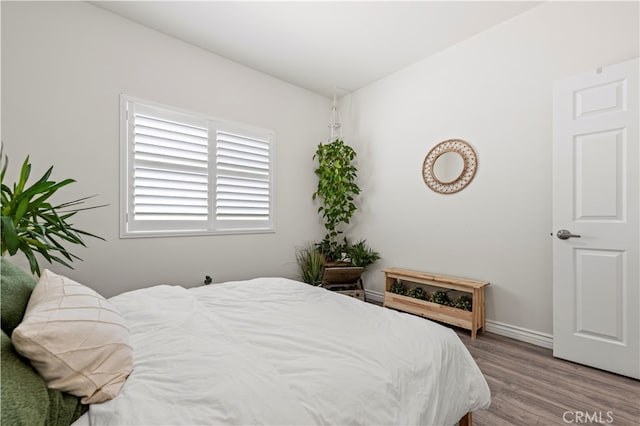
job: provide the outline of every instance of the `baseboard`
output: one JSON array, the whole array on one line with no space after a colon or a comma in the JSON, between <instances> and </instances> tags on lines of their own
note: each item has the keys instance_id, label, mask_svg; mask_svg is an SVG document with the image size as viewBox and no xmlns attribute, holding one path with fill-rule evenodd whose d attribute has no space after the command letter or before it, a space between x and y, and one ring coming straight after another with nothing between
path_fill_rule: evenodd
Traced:
<instances>
[{"instance_id":1,"label":"baseboard","mask_svg":"<svg viewBox=\"0 0 640 426\"><path fill-rule=\"evenodd\" d=\"M520 327L491 320L486 320L486 331L489 332L532 344L538 346L550 349L553 349L553 336L549 334L539 332ZM366 300L373 301L382 304L384 300L384 293L372 290L365 289Z\"/></svg>"},{"instance_id":2,"label":"baseboard","mask_svg":"<svg viewBox=\"0 0 640 426\"><path fill-rule=\"evenodd\" d=\"M486 320L486 331L489 332L532 344L538 346L550 349L553 349L553 336L549 334L539 332L508 324L503 323L491 320Z\"/></svg>"},{"instance_id":3,"label":"baseboard","mask_svg":"<svg viewBox=\"0 0 640 426\"><path fill-rule=\"evenodd\" d=\"M367 300L377 302L381 304L384 302L384 293L372 290L365 289L365 295Z\"/></svg>"}]
</instances>

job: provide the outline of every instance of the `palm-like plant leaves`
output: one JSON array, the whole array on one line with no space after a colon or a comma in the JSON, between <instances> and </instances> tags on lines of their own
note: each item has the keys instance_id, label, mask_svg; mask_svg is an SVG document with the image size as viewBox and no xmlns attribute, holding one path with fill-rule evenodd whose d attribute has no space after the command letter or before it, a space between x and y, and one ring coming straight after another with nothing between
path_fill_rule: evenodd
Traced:
<instances>
[{"instance_id":1,"label":"palm-like plant leaves","mask_svg":"<svg viewBox=\"0 0 640 426\"><path fill-rule=\"evenodd\" d=\"M60 182L49 180L53 167L49 168L41 178L28 187L27 183L31 172L31 166L28 156L22 165L18 182L14 183L11 188L4 183L8 160L3 156L4 163L0 175L1 203L1 243L0 254L15 255L19 250L27 257L32 272L40 276L40 269L36 256L37 252L50 262L56 262L72 268L69 262L82 259L65 249L64 243L78 244L84 246L83 235L105 240L103 238L76 228L67 221L80 211L104 206L77 207L91 197L85 197L53 206L47 200L60 189L74 182L74 179L66 179Z\"/></svg>"}]
</instances>

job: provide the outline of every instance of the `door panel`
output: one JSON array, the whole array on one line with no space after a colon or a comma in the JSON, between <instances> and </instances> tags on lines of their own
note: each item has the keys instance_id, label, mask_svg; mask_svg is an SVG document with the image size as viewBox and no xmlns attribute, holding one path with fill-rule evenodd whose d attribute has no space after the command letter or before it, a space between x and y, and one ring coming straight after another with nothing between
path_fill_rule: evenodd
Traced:
<instances>
[{"instance_id":1,"label":"door panel","mask_svg":"<svg viewBox=\"0 0 640 426\"><path fill-rule=\"evenodd\" d=\"M624 253L615 251L575 249L576 257L576 333L584 338L606 339L615 342L623 343L623 324L624 312L623 295L625 286L624 277ZM605 291L602 283L609 283Z\"/></svg>"},{"instance_id":2,"label":"door panel","mask_svg":"<svg viewBox=\"0 0 640 426\"><path fill-rule=\"evenodd\" d=\"M638 59L562 80L554 83L553 205L554 356L640 379L640 221L639 208L640 190L638 134ZM557 230L568 229L574 237L562 239L555 237Z\"/></svg>"},{"instance_id":3,"label":"door panel","mask_svg":"<svg viewBox=\"0 0 640 426\"><path fill-rule=\"evenodd\" d=\"M621 220L622 211L624 176L622 168L625 138L623 129L616 129L607 131L580 135L575 137L575 148L576 216L575 220Z\"/></svg>"},{"instance_id":4,"label":"door panel","mask_svg":"<svg viewBox=\"0 0 640 426\"><path fill-rule=\"evenodd\" d=\"M626 81L623 79L613 82L597 85L580 90L575 91L574 110L574 116L576 119L591 118L597 115L624 110L625 98L627 92L626 87Z\"/></svg>"}]
</instances>

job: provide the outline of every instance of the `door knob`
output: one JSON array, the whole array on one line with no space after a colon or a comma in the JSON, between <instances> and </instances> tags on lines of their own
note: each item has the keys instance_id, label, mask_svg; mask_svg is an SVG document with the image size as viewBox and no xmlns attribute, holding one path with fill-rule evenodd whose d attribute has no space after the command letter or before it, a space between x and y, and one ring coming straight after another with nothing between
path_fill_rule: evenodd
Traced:
<instances>
[{"instance_id":1,"label":"door knob","mask_svg":"<svg viewBox=\"0 0 640 426\"><path fill-rule=\"evenodd\" d=\"M562 229L557 232L556 236L560 239L562 240L566 240L570 238L580 238L581 236L576 234L572 234L570 230Z\"/></svg>"}]
</instances>

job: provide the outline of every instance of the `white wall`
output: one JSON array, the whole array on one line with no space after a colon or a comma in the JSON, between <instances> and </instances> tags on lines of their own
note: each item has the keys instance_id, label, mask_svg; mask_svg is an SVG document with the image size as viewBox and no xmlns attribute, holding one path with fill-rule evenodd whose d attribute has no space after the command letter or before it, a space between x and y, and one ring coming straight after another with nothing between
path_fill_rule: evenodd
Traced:
<instances>
[{"instance_id":1,"label":"white wall","mask_svg":"<svg viewBox=\"0 0 640 426\"><path fill-rule=\"evenodd\" d=\"M310 197L315 184L312 157L317 142L326 138L325 120L330 103L327 99L138 25L84 2L2 2L2 139L11 164L8 174L14 181L19 163L30 154L34 167L34 178L39 176L52 164L56 180L72 177L78 182L69 187L60 201L97 193L94 203L107 203L108 207L78 214L76 223L80 228L105 237L107 242L88 239L89 248L74 250L84 261L74 263L75 271L57 265L52 268L93 287L105 296L140 287L162 283L196 285L201 283L205 274L211 274L216 281L274 275L297 276L293 249L306 241L317 240L323 232ZM122 93L209 115L276 130L276 232L269 234L167 238L119 239L119 93ZM22 267L27 263L13 257Z\"/></svg>"},{"instance_id":2,"label":"white wall","mask_svg":"<svg viewBox=\"0 0 640 426\"><path fill-rule=\"evenodd\" d=\"M342 102L348 125L344 135L358 150L364 206L354 218L358 223L353 236L366 238L372 247L381 251L382 258L364 279L369 289L383 291L381 268L396 266L491 281L487 296L487 319L547 334L552 333L551 174L552 122L552 82L557 79L636 57L639 53L638 3L587 2L551 2L547 3L356 92ZM464 139L475 147L479 160L478 172L470 186L453 196L434 193L422 182L421 169L424 157L435 144L450 137Z\"/></svg>"},{"instance_id":3,"label":"white wall","mask_svg":"<svg viewBox=\"0 0 640 426\"><path fill-rule=\"evenodd\" d=\"M90 248L76 250L85 262L76 262L74 272L56 265L53 269L93 286L107 296L138 287L162 283L199 284L206 273L218 281L264 275L295 276L294 247L324 235L310 198L316 182L311 158L318 142L325 139L328 100L143 27L82 2L56 3L2 2L2 140L12 163L8 175L13 175L25 155L31 155L36 175L53 164L55 178L73 177L79 182L68 189L65 199L97 193L96 203L109 203L108 207L78 215L77 225L105 237L109 241L88 240ZM556 79L638 56L638 3L553 3L545 4L354 93L343 100L344 136L358 151L363 203L355 218L354 237L364 237L383 257L364 278L367 288L382 291L381 267L398 266L492 281L487 294L487 319L551 334L551 84ZM123 93L277 131L277 233L257 235L137 239L118 239L119 178L118 95ZM476 148L479 158L478 174L469 187L458 194L445 196L430 191L422 181L420 170L424 156L435 143L450 138L464 138Z\"/></svg>"}]
</instances>

